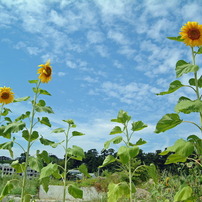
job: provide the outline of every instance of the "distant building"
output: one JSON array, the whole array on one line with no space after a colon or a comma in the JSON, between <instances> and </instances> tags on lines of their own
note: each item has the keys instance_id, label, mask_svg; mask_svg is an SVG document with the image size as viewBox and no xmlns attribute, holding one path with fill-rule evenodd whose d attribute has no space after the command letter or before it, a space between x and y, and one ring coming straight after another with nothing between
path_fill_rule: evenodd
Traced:
<instances>
[{"instance_id":1,"label":"distant building","mask_svg":"<svg viewBox=\"0 0 202 202\"><path fill-rule=\"evenodd\" d=\"M12 168L10 164L0 164L0 173L2 177L5 175L10 175L15 174L15 169L13 167ZM36 177L40 174L38 172L30 168L28 168L27 171L27 176L30 177ZM19 174L21 176L24 174L22 173L16 173Z\"/></svg>"}]
</instances>

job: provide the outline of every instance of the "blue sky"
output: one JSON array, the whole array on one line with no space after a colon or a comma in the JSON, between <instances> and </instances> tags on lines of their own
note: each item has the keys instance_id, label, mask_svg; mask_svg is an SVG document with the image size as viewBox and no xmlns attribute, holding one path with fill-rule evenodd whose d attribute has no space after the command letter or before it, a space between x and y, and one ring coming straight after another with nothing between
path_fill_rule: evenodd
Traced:
<instances>
[{"instance_id":1,"label":"blue sky","mask_svg":"<svg viewBox=\"0 0 202 202\"><path fill-rule=\"evenodd\" d=\"M181 43L166 39L167 36L177 36L182 25L189 21L196 21L201 23L202 15L201 11L202 5L201 1L193 0L182 1L170 0L146 0L140 1L128 0L18 0L0 0L0 86L7 86L12 88L16 98L27 96L33 96L31 86L27 81L37 78L36 72L39 64L45 63L50 58L53 69L53 78L51 82L40 86L52 93L52 97L43 97L49 106L53 108L55 114L49 116L52 125L52 129L38 124L35 129L46 138L58 142L64 139L63 134L51 134L50 131L58 127L66 127L61 120L66 119L73 119L77 125L77 130L86 134L85 136L72 138L71 145L78 145L86 150L96 148L99 152L103 147L104 142L112 138L109 134L114 125L110 120L116 117L119 110L125 110L132 116L134 121L142 120L149 127L135 134L134 142L141 137L149 143L141 147L144 152L150 152L170 146L177 138L185 138L189 135L198 133L197 129L191 125L183 124L167 132L159 134L154 133L156 123L164 114L174 112L174 107L180 95L194 96L189 90L182 89L172 95L157 96L156 93L167 90L169 85L175 79L175 63L181 59L191 61L190 48ZM13 112L14 117L30 109L30 103L14 103L9 105ZM63 153L61 147L54 149L35 143L32 148L32 154L37 149L44 150L62 157ZM16 144L13 148L16 156L23 152ZM196 114L185 117L186 120L198 120L198 116ZM185 84L192 74L188 74L179 79ZM23 140L19 134L14 134L18 141L24 145ZM9 155L7 151L1 150L0 155ZM200 65L200 57L196 63ZM0 138L1 143L6 139Z\"/></svg>"}]
</instances>

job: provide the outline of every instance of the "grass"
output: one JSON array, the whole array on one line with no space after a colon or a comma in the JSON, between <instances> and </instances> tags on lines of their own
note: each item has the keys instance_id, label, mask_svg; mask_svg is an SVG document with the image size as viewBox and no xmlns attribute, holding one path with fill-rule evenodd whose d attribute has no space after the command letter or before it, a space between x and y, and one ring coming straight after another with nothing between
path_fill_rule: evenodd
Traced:
<instances>
[{"instance_id":1,"label":"grass","mask_svg":"<svg viewBox=\"0 0 202 202\"><path fill-rule=\"evenodd\" d=\"M193 190L193 196L196 202L202 201L202 178L201 171L193 169L189 175L184 174L183 172L179 175L173 175L167 172L164 172L159 175L158 183L156 185L151 179L140 183L136 184L136 188L138 188L150 194L145 197L139 196L138 201L146 202L172 202L176 193L179 189L181 185L185 184L190 186ZM74 181L68 181L68 184L72 183L80 186L78 187L91 187L91 186L95 187L98 192L103 192L107 193L108 185L110 182L117 183L122 182L120 181L124 179L121 173L108 173L103 177L92 178ZM16 195L20 195L21 189L21 184L22 178L16 174L12 176L5 176L2 178L0 178L0 190L2 190L7 181L13 179L19 180L15 182L14 188L11 194ZM26 189L32 195L36 195L37 197L39 187L38 178L34 178L29 180ZM50 184L53 185L62 185L62 181L58 180L51 179ZM106 202L108 198L104 196L103 199L95 200L91 202Z\"/></svg>"}]
</instances>

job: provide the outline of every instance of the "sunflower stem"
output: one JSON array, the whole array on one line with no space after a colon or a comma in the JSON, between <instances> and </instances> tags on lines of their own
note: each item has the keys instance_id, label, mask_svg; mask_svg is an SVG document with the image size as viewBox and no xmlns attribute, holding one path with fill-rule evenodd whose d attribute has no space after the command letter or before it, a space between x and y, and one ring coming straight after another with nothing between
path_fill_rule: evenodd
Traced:
<instances>
[{"instance_id":1,"label":"sunflower stem","mask_svg":"<svg viewBox=\"0 0 202 202\"><path fill-rule=\"evenodd\" d=\"M66 182L67 178L66 180L67 170L67 160L68 162L67 157L67 151L69 139L68 140L69 132L71 127L71 123L70 125L69 123L68 128L65 134L65 161L64 174L63 185L64 183L63 192L63 202L65 202L66 194Z\"/></svg>"},{"instance_id":2,"label":"sunflower stem","mask_svg":"<svg viewBox=\"0 0 202 202\"><path fill-rule=\"evenodd\" d=\"M22 202L26 201L24 199L26 194L25 190L27 179L27 170L29 163L29 156L31 145L31 136L34 125L35 108L36 101L38 96L38 89L40 85L40 80L39 80L36 87L36 92L34 96L34 101L32 103L32 109L30 123L29 135L27 147L26 154L25 166L23 174L22 190L21 193L21 202Z\"/></svg>"}]
</instances>

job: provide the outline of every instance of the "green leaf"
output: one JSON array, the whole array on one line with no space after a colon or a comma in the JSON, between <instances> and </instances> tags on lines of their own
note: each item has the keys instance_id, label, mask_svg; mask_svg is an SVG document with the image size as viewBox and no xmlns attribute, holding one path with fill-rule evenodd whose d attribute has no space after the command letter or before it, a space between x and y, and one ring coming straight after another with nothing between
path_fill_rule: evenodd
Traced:
<instances>
[{"instance_id":1,"label":"green leaf","mask_svg":"<svg viewBox=\"0 0 202 202\"><path fill-rule=\"evenodd\" d=\"M129 185L125 182L121 182L117 184L111 183L108 185L108 190L109 190L107 194L108 196L108 202L115 202L120 201L117 199L125 198L129 198L130 194L130 190Z\"/></svg>"},{"instance_id":2,"label":"green leaf","mask_svg":"<svg viewBox=\"0 0 202 202\"><path fill-rule=\"evenodd\" d=\"M72 134L72 136L81 136L85 135L85 134L77 131L73 131Z\"/></svg>"},{"instance_id":3,"label":"green leaf","mask_svg":"<svg viewBox=\"0 0 202 202\"><path fill-rule=\"evenodd\" d=\"M65 122L69 124L70 125L75 125L74 120L70 119L66 120L62 120Z\"/></svg>"},{"instance_id":4,"label":"green leaf","mask_svg":"<svg viewBox=\"0 0 202 202\"><path fill-rule=\"evenodd\" d=\"M44 150L40 153L39 154L39 150L37 150L37 157L43 160L46 164L50 163L50 158L48 152L45 150Z\"/></svg>"},{"instance_id":5,"label":"green leaf","mask_svg":"<svg viewBox=\"0 0 202 202\"><path fill-rule=\"evenodd\" d=\"M72 184L68 186L68 190L69 194L75 198L79 198L82 199L83 197L83 191L75 185Z\"/></svg>"},{"instance_id":6,"label":"green leaf","mask_svg":"<svg viewBox=\"0 0 202 202\"><path fill-rule=\"evenodd\" d=\"M9 139L11 138L11 132L7 131L9 132L4 132L5 128L5 126L0 126L0 136L4 136L2 137Z\"/></svg>"},{"instance_id":7,"label":"green leaf","mask_svg":"<svg viewBox=\"0 0 202 202\"><path fill-rule=\"evenodd\" d=\"M51 94L47 91L43 89L39 88L38 89L34 87L33 90L34 93L39 93L40 94L47 95L51 96Z\"/></svg>"},{"instance_id":8,"label":"green leaf","mask_svg":"<svg viewBox=\"0 0 202 202\"><path fill-rule=\"evenodd\" d=\"M60 144L65 141L59 142L61 143L56 143L47 139L46 139L42 137L40 139L41 144L46 145L48 145L54 148L55 148Z\"/></svg>"},{"instance_id":9,"label":"green leaf","mask_svg":"<svg viewBox=\"0 0 202 202\"><path fill-rule=\"evenodd\" d=\"M175 112L179 113L180 112L184 112L182 113L188 114L192 112L202 112L202 101L200 100L183 100L178 103L177 104L175 107Z\"/></svg>"},{"instance_id":10,"label":"green leaf","mask_svg":"<svg viewBox=\"0 0 202 202\"><path fill-rule=\"evenodd\" d=\"M41 169L40 177L39 178L40 180L44 178L49 177L52 175L54 174L52 173L57 173L58 171L58 165L56 164L49 163L49 164Z\"/></svg>"},{"instance_id":11,"label":"green leaf","mask_svg":"<svg viewBox=\"0 0 202 202\"><path fill-rule=\"evenodd\" d=\"M110 133L110 135L121 133L123 132L121 128L119 126L115 126Z\"/></svg>"},{"instance_id":12,"label":"green leaf","mask_svg":"<svg viewBox=\"0 0 202 202\"><path fill-rule=\"evenodd\" d=\"M141 138L135 143L134 147L135 145L138 146L148 143L146 141Z\"/></svg>"},{"instance_id":13,"label":"green leaf","mask_svg":"<svg viewBox=\"0 0 202 202\"><path fill-rule=\"evenodd\" d=\"M17 118L14 120L17 122L26 118L29 117L31 112L29 111L25 112L27 113L21 115Z\"/></svg>"},{"instance_id":14,"label":"green leaf","mask_svg":"<svg viewBox=\"0 0 202 202\"><path fill-rule=\"evenodd\" d=\"M65 132L65 129L61 128L56 128L58 129L55 129L51 132L54 133L61 133Z\"/></svg>"},{"instance_id":15,"label":"green leaf","mask_svg":"<svg viewBox=\"0 0 202 202\"><path fill-rule=\"evenodd\" d=\"M158 184L158 178L159 178L157 170L155 165L152 163L153 164L149 164L151 165L147 167L148 173L150 177L154 180L155 184Z\"/></svg>"},{"instance_id":16,"label":"green leaf","mask_svg":"<svg viewBox=\"0 0 202 202\"><path fill-rule=\"evenodd\" d=\"M40 172L43 167L43 164L40 158L36 157L38 158L36 158L32 156L30 156L29 159L29 164L30 168L31 168L36 171L39 172Z\"/></svg>"},{"instance_id":17,"label":"green leaf","mask_svg":"<svg viewBox=\"0 0 202 202\"><path fill-rule=\"evenodd\" d=\"M14 99L13 103L14 102L20 102L29 100L30 96L27 96L25 97Z\"/></svg>"},{"instance_id":18,"label":"green leaf","mask_svg":"<svg viewBox=\"0 0 202 202\"><path fill-rule=\"evenodd\" d=\"M14 168L16 173L23 173L25 170L25 163L24 162L20 164L18 160L15 160L17 161L14 161L10 164L12 165L10 166Z\"/></svg>"},{"instance_id":19,"label":"green leaf","mask_svg":"<svg viewBox=\"0 0 202 202\"><path fill-rule=\"evenodd\" d=\"M110 140L105 142L104 145L104 149L108 149L111 143L118 144L121 142L122 142L123 139L122 136L118 136L114 137L114 138Z\"/></svg>"},{"instance_id":20,"label":"green leaf","mask_svg":"<svg viewBox=\"0 0 202 202\"><path fill-rule=\"evenodd\" d=\"M178 114L172 113L171 114L167 114L162 117L158 122L156 126L155 134L156 133L164 132L166 131L172 128L173 128L183 122L183 120L181 120Z\"/></svg>"},{"instance_id":21,"label":"green leaf","mask_svg":"<svg viewBox=\"0 0 202 202\"><path fill-rule=\"evenodd\" d=\"M195 72L199 70L199 66L188 63L183 60L179 60L176 64L176 75L178 78L182 76L184 74L186 74L190 72Z\"/></svg>"},{"instance_id":22,"label":"green leaf","mask_svg":"<svg viewBox=\"0 0 202 202\"><path fill-rule=\"evenodd\" d=\"M39 102L35 105L43 107L47 105L46 104L45 100L39 100Z\"/></svg>"},{"instance_id":23,"label":"green leaf","mask_svg":"<svg viewBox=\"0 0 202 202\"><path fill-rule=\"evenodd\" d=\"M195 152L196 152L196 154L200 156L201 154L202 156L202 139L201 139L197 136L195 135L191 135L187 137L187 140L192 143L193 143Z\"/></svg>"},{"instance_id":24,"label":"green leaf","mask_svg":"<svg viewBox=\"0 0 202 202\"><path fill-rule=\"evenodd\" d=\"M192 78L189 80L189 84L193 86L196 86L195 79L196 78ZM202 76L197 80L198 86L200 88L202 88Z\"/></svg>"},{"instance_id":25,"label":"green leaf","mask_svg":"<svg viewBox=\"0 0 202 202\"><path fill-rule=\"evenodd\" d=\"M116 119L113 119L110 121L115 122L116 122L124 124L129 121L130 121L131 117L131 116L128 115L128 113L122 110L121 109L118 113L118 115Z\"/></svg>"},{"instance_id":26,"label":"green leaf","mask_svg":"<svg viewBox=\"0 0 202 202\"><path fill-rule=\"evenodd\" d=\"M4 107L2 113L0 113L1 116L7 116L10 111L11 113L11 110L7 108Z\"/></svg>"},{"instance_id":27,"label":"green leaf","mask_svg":"<svg viewBox=\"0 0 202 202\"><path fill-rule=\"evenodd\" d=\"M50 121L49 121L48 117L42 117L42 120L41 118L40 123L48 126L51 127Z\"/></svg>"},{"instance_id":28,"label":"green leaf","mask_svg":"<svg viewBox=\"0 0 202 202\"><path fill-rule=\"evenodd\" d=\"M10 155L13 159L13 153L12 149L13 145L13 141L9 141L11 142L7 142L0 144L0 149L8 150L10 154Z\"/></svg>"},{"instance_id":29,"label":"green leaf","mask_svg":"<svg viewBox=\"0 0 202 202\"><path fill-rule=\"evenodd\" d=\"M50 113L54 113L51 107L47 106L41 106L35 105L34 107L37 112L41 112Z\"/></svg>"},{"instance_id":30,"label":"green leaf","mask_svg":"<svg viewBox=\"0 0 202 202\"><path fill-rule=\"evenodd\" d=\"M81 164L78 169L79 169L79 171L85 175L87 177L91 177L91 176L88 172L88 170L85 164Z\"/></svg>"},{"instance_id":31,"label":"green leaf","mask_svg":"<svg viewBox=\"0 0 202 202\"><path fill-rule=\"evenodd\" d=\"M70 158L78 160L82 160L85 156L84 152L82 148L75 145L73 145L72 148L68 148L67 152L70 157Z\"/></svg>"},{"instance_id":32,"label":"green leaf","mask_svg":"<svg viewBox=\"0 0 202 202\"><path fill-rule=\"evenodd\" d=\"M125 164L129 162L129 159L134 157L138 155L139 151L139 148L137 146L131 147L130 148L126 146L121 146L118 151L117 154L117 156L119 156L121 163Z\"/></svg>"},{"instance_id":33,"label":"green leaf","mask_svg":"<svg viewBox=\"0 0 202 202\"><path fill-rule=\"evenodd\" d=\"M136 121L138 122L133 122L132 125L132 131L139 131L148 126L141 121Z\"/></svg>"},{"instance_id":34,"label":"green leaf","mask_svg":"<svg viewBox=\"0 0 202 202\"><path fill-rule=\"evenodd\" d=\"M166 91L156 94L157 95L161 95L170 94L174 92L180 88L184 86L179 80L176 80L172 82L171 81L168 91Z\"/></svg>"},{"instance_id":35,"label":"green leaf","mask_svg":"<svg viewBox=\"0 0 202 202\"><path fill-rule=\"evenodd\" d=\"M109 164L116 161L115 157L111 155L108 155L103 162L104 163L100 166L98 167L100 168L104 167Z\"/></svg>"},{"instance_id":36,"label":"green leaf","mask_svg":"<svg viewBox=\"0 0 202 202\"><path fill-rule=\"evenodd\" d=\"M40 185L41 183L45 192L48 192L50 180L50 177L45 177L40 179Z\"/></svg>"},{"instance_id":37,"label":"green leaf","mask_svg":"<svg viewBox=\"0 0 202 202\"><path fill-rule=\"evenodd\" d=\"M192 192L193 192L191 187L190 186L186 186L182 188L175 194L174 198L174 202L185 201L191 198L192 194Z\"/></svg>"},{"instance_id":38,"label":"green leaf","mask_svg":"<svg viewBox=\"0 0 202 202\"><path fill-rule=\"evenodd\" d=\"M29 134L28 130L24 130L23 132L22 130L22 137L26 140L31 142L35 140L39 137L39 135L37 131L33 131L31 135L30 140L29 139Z\"/></svg>"},{"instance_id":39,"label":"green leaf","mask_svg":"<svg viewBox=\"0 0 202 202\"><path fill-rule=\"evenodd\" d=\"M24 122L11 122L13 123L9 123L9 124L5 126L4 133L16 133L23 129L26 125Z\"/></svg>"},{"instance_id":40,"label":"green leaf","mask_svg":"<svg viewBox=\"0 0 202 202\"><path fill-rule=\"evenodd\" d=\"M187 158L178 154L172 154L170 155L169 155L165 163L166 164L176 163L181 162L186 162Z\"/></svg>"},{"instance_id":41,"label":"green leaf","mask_svg":"<svg viewBox=\"0 0 202 202\"><path fill-rule=\"evenodd\" d=\"M11 192L14 187L14 186L11 181L7 181L6 185L4 186L2 192L1 190L0 200L3 200L4 197L10 193L11 193Z\"/></svg>"},{"instance_id":42,"label":"green leaf","mask_svg":"<svg viewBox=\"0 0 202 202\"><path fill-rule=\"evenodd\" d=\"M188 141L186 141L183 139L178 139L174 144L173 146L167 148L166 150L170 152L175 152L175 153L185 157L187 157L193 153L194 149L194 147L192 143Z\"/></svg>"},{"instance_id":43,"label":"green leaf","mask_svg":"<svg viewBox=\"0 0 202 202\"><path fill-rule=\"evenodd\" d=\"M38 80L30 80L27 82L32 83L38 83Z\"/></svg>"},{"instance_id":44,"label":"green leaf","mask_svg":"<svg viewBox=\"0 0 202 202\"><path fill-rule=\"evenodd\" d=\"M181 36L176 36L178 37L167 37L168 39L177 41L181 42L185 39L181 39Z\"/></svg>"}]
</instances>

